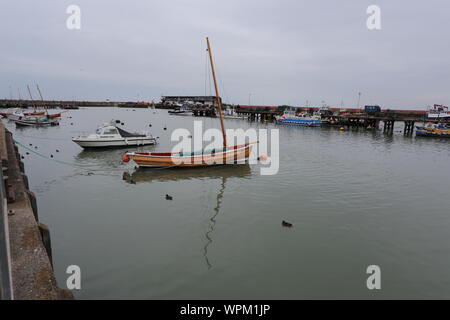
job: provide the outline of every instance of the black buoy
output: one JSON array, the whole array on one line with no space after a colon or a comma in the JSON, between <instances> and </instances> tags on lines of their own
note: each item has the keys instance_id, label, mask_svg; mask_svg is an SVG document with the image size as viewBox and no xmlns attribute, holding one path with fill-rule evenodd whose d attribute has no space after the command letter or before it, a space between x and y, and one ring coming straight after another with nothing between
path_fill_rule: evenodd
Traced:
<instances>
[{"instance_id":1,"label":"black buoy","mask_svg":"<svg viewBox=\"0 0 450 320\"><path fill-rule=\"evenodd\" d=\"M149 124L149 127L152 127L152 124Z\"/></svg>"},{"instance_id":2,"label":"black buoy","mask_svg":"<svg viewBox=\"0 0 450 320\"><path fill-rule=\"evenodd\" d=\"M26 155L29 155L29 152L26 152Z\"/></svg>"},{"instance_id":3,"label":"black buoy","mask_svg":"<svg viewBox=\"0 0 450 320\"><path fill-rule=\"evenodd\" d=\"M166 126L165 128L164 126L163 130L167 130Z\"/></svg>"},{"instance_id":4,"label":"black buoy","mask_svg":"<svg viewBox=\"0 0 450 320\"><path fill-rule=\"evenodd\" d=\"M173 200L173 197L167 194L166 193L165 199L168 200Z\"/></svg>"},{"instance_id":5,"label":"black buoy","mask_svg":"<svg viewBox=\"0 0 450 320\"><path fill-rule=\"evenodd\" d=\"M50 155L51 158L53 158L53 155Z\"/></svg>"},{"instance_id":6,"label":"black buoy","mask_svg":"<svg viewBox=\"0 0 450 320\"><path fill-rule=\"evenodd\" d=\"M58 148L57 150L56 148L56 152L59 152Z\"/></svg>"},{"instance_id":7,"label":"black buoy","mask_svg":"<svg viewBox=\"0 0 450 320\"><path fill-rule=\"evenodd\" d=\"M288 228L293 227L293 224L290 223L283 220L282 222L282 226L285 227L290 227Z\"/></svg>"}]
</instances>

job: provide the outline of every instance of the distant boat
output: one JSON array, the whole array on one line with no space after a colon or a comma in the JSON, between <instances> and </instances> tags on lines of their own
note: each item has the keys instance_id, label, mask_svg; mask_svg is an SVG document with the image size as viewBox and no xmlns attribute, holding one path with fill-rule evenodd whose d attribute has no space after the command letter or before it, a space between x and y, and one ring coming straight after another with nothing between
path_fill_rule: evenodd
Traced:
<instances>
[{"instance_id":1,"label":"distant boat","mask_svg":"<svg viewBox=\"0 0 450 320\"><path fill-rule=\"evenodd\" d=\"M7 112L6 115L7 119L12 121L21 119L26 116L25 115L24 112L20 109L16 108L17 109L13 109L11 112Z\"/></svg>"},{"instance_id":2,"label":"distant boat","mask_svg":"<svg viewBox=\"0 0 450 320\"><path fill-rule=\"evenodd\" d=\"M320 126L322 122L321 117L317 114L310 116L304 113L302 113L298 115L292 110L286 110L283 114L282 116L276 117L276 122L282 124L287 124L304 126L315 127Z\"/></svg>"},{"instance_id":3,"label":"distant boat","mask_svg":"<svg viewBox=\"0 0 450 320\"><path fill-rule=\"evenodd\" d=\"M450 138L450 125L448 124L443 124L427 123L423 126L417 126L416 129L416 136L432 137L449 138Z\"/></svg>"},{"instance_id":4,"label":"distant boat","mask_svg":"<svg viewBox=\"0 0 450 320\"><path fill-rule=\"evenodd\" d=\"M432 119L450 119L450 113L448 109L448 107L442 105L434 104L433 106L429 106L427 109L427 118Z\"/></svg>"},{"instance_id":5,"label":"distant boat","mask_svg":"<svg viewBox=\"0 0 450 320\"><path fill-rule=\"evenodd\" d=\"M122 156L122 160L125 162L132 160L142 167L180 167L184 168L191 167L203 167L215 165L238 164L249 158L252 146L258 142L241 144L239 145L227 146L226 133L224 125L222 110L222 105L217 84L209 39L206 37L207 46L216 95L217 107L220 118L223 140L223 147L209 150L200 150L196 152L182 153L175 153L169 152L159 153L133 152L127 153Z\"/></svg>"},{"instance_id":6,"label":"distant boat","mask_svg":"<svg viewBox=\"0 0 450 320\"><path fill-rule=\"evenodd\" d=\"M54 126L59 125L59 121L55 118L50 118L43 116L24 116L19 119L13 120L16 125L19 126Z\"/></svg>"},{"instance_id":7,"label":"distant boat","mask_svg":"<svg viewBox=\"0 0 450 320\"><path fill-rule=\"evenodd\" d=\"M181 115L185 116L192 115L192 110L190 110L184 107L178 107L173 110L169 110L168 113L172 115Z\"/></svg>"},{"instance_id":8,"label":"distant boat","mask_svg":"<svg viewBox=\"0 0 450 320\"><path fill-rule=\"evenodd\" d=\"M72 105L67 105L65 106L63 105L59 107L60 109L71 110L78 110L79 108L78 106Z\"/></svg>"},{"instance_id":9,"label":"distant boat","mask_svg":"<svg viewBox=\"0 0 450 320\"><path fill-rule=\"evenodd\" d=\"M94 134L84 135L75 138L71 140L76 143L80 146L84 148L118 147L133 146L152 145L156 143L156 140L153 136L144 134L132 133L126 131L118 127L112 123L108 123L102 125L98 127Z\"/></svg>"},{"instance_id":10,"label":"distant boat","mask_svg":"<svg viewBox=\"0 0 450 320\"><path fill-rule=\"evenodd\" d=\"M245 119L245 116L238 114L235 110L230 108L230 109L225 110L224 113L223 117L226 119L238 119L242 120Z\"/></svg>"}]
</instances>

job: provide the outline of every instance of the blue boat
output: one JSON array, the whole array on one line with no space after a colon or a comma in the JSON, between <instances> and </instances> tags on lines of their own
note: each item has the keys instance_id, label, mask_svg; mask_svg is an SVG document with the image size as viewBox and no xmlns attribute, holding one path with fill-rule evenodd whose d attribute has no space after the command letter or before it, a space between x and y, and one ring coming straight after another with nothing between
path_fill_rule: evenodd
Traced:
<instances>
[{"instance_id":1,"label":"blue boat","mask_svg":"<svg viewBox=\"0 0 450 320\"><path fill-rule=\"evenodd\" d=\"M304 113L302 113L298 115L294 111L288 110L286 110L283 114L282 116L276 117L276 122L282 124L298 125L302 126L315 127L321 126L322 122L320 115L308 115Z\"/></svg>"}]
</instances>

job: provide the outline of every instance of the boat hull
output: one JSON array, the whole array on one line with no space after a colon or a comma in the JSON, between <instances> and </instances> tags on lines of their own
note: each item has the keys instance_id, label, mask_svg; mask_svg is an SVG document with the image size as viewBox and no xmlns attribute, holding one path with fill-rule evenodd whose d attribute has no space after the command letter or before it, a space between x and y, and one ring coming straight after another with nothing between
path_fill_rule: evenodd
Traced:
<instances>
[{"instance_id":1,"label":"boat hull","mask_svg":"<svg viewBox=\"0 0 450 320\"><path fill-rule=\"evenodd\" d=\"M49 121L31 120L13 120L14 123L18 126L36 126L40 127L45 126L54 126L59 125L59 122L55 121Z\"/></svg>"},{"instance_id":2,"label":"boat hull","mask_svg":"<svg viewBox=\"0 0 450 320\"><path fill-rule=\"evenodd\" d=\"M252 146L250 145L243 145L241 146L236 146L228 147L224 153L224 151L195 154L187 156L171 154L168 155L155 153L148 154L144 153L127 153L127 156L136 163L139 167L151 167L155 168L166 167L186 167L184 168L231 164L241 163L248 159L250 155Z\"/></svg>"},{"instance_id":3,"label":"boat hull","mask_svg":"<svg viewBox=\"0 0 450 320\"><path fill-rule=\"evenodd\" d=\"M84 148L105 148L120 147L133 146L154 145L157 141L153 138L122 138L124 139L105 140L101 141L102 140L75 139L71 140L76 143L81 147Z\"/></svg>"},{"instance_id":4,"label":"boat hull","mask_svg":"<svg viewBox=\"0 0 450 320\"><path fill-rule=\"evenodd\" d=\"M24 116L25 115L11 114L7 114L7 116L6 116L8 120L12 121L21 120Z\"/></svg>"},{"instance_id":5,"label":"boat hull","mask_svg":"<svg viewBox=\"0 0 450 320\"><path fill-rule=\"evenodd\" d=\"M317 127L321 126L322 123L321 120L314 120L294 119L289 119L283 118L285 119L276 119L277 123L282 124L296 125L303 126L313 127Z\"/></svg>"},{"instance_id":6,"label":"boat hull","mask_svg":"<svg viewBox=\"0 0 450 320\"><path fill-rule=\"evenodd\" d=\"M417 129L416 132L416 136L425 137L431 137L446 138L450 138L450 130L435 130L437 129L431 130L421 129Z\"/></svg>"}]
</instances>

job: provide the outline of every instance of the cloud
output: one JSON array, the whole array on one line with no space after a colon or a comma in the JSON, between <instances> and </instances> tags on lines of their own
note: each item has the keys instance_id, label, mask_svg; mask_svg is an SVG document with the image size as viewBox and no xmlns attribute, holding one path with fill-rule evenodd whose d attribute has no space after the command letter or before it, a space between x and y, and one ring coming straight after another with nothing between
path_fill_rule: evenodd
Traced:
<instances>
[{"instance_id":1,"label":"cloud","mask_svg":"<svg viewBox=\"0 0 450 320\"><path fill-rule=\"evenodd\" d=\"M276 1L260 0L236 1L161 1L77 1L82 13L82 28L78 32L66 29L66 9L73 1L53 1L45 0L31 3L19 0L2 4L0 19L2 49L0 53L0 96L9 96L9 86L24 88L27 83L38 83L56 99L71 99L75 94L79 99L102 100L135 100L136 96L149 100L157 98L162 94L205 94L205 35L210 37L224 97L228 102L247 103L250 92L254 104L277 105L288 103L301 106L306 100L319 105L323 100L332 105L340 105L342 99L349 107L356 103L358 92L362 92L362 103L374 103L393 108L419 108L432 103L450 103L447 85L450 79L449 44L447 40L450 23L446 16L450 6L447 2L435 0L424 2L391 1L381 0L375 3L381 7L382 31L369 31L366 27L366 7L373 3L364 0L332 1Z\"/></svg>"}]
</instances>

